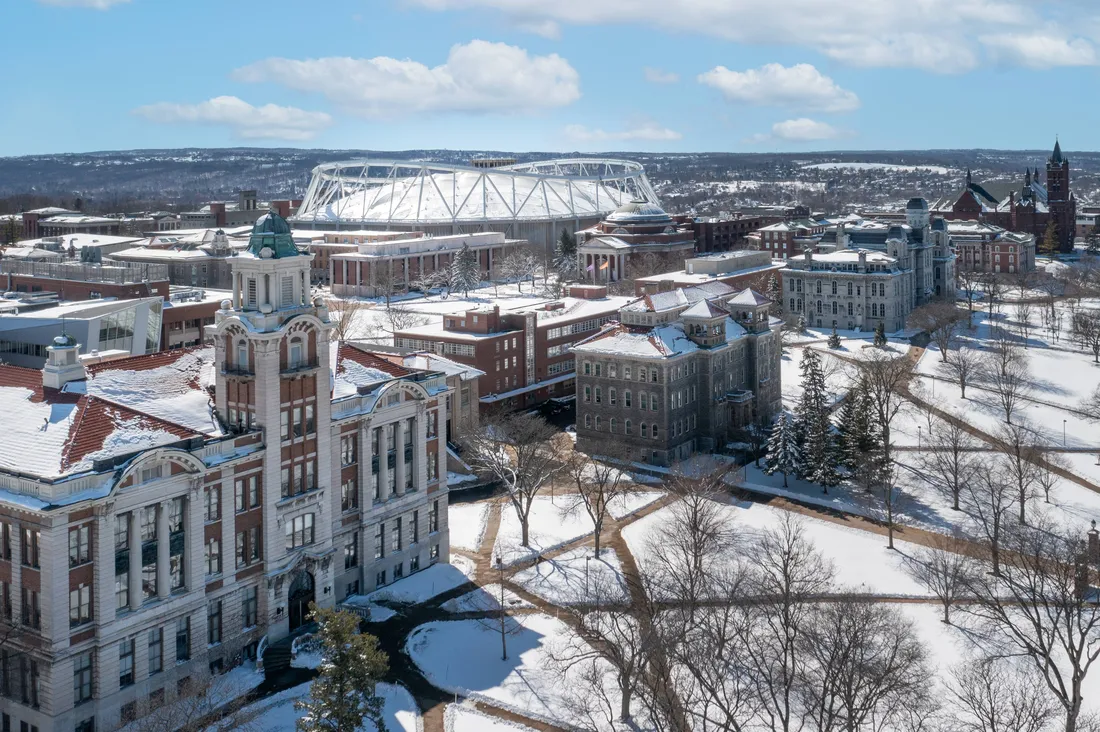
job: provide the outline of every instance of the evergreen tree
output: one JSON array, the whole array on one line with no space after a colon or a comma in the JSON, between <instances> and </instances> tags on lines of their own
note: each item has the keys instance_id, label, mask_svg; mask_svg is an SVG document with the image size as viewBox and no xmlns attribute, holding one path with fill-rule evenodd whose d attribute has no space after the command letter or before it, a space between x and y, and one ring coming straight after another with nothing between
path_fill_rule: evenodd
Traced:
<instances>
[{"instance_id":1,"label":"evergreen tree","mask_svg":"<svg viewBox=\"0 0 1100 732\"><path fill-rule=\"evenodd\" d=\"M309 698L294 704L303 713L296 723L297 732L352 732L361 728L365 720L371 721L380 732L388 732L382 717L384 699L377 694L376 685L388 671L388 656L378 649L377 637L358 633L359 617L349 612L318 608L311 604L322 646L322 659L319 676L311 683Z\"/></svg>"},{"instance_id":2,"label":"evergreen tree","mask_svg":"<svg viewBox=\"0 0 1100 732\"><path fill-rule=\"evenodd\" d=\"M561 279L566 280L575 279L578 272L577 245L575 237L567 229L563 229L555 247L553 264Z\"/></svg>"},{"instance_id":3,"label":"evergreen tree","mask_svg":"<svg viewBox=\"0 0 1100 732\"><path fill-rule=\"evenodd\" d=\"M814 470L810 477L812 481L822 486L823 493L828 494L829 490L841 484L842 478L839 468L841 467L843 459L842 448L838 435L828 432L826 436L825 459Z\"/></svg>"},{"instance_id":4,"label":"evergreen tree","mask_svg":"<svg viewBox=\"0 0 1100 732\"><path fill-rule=\"evenodd\" d=\"M828 340L828 347L832 349L837 350L841 348L841 340L837 331L836 327L834 326Z\"/></svg>"},{"instance_id":5,"label":"evergreen tree","mask_svg":"<svg viewBox=\"0 0 1100 732\"><path fill-rule=\"evenodd\" d=\"M802 375L802 396L796 410L802 439L803 470L801 474L805 479L825 485L829 483L836 485L839 479L836 475L836 455L832 445L832 435L827 390L820 357L814 349L806 348L799 367Z\"/></svg>"},{"instance_id":6,"label":"evergreen tree","mask_svg":"<svg viewBox=\"0 0 1100 732\"><path fill-rule=\"evenodd\" d=\"M764 471L768 476L778 472L784 476L784 487L788 487L788 476L792 474L799 474L801 467L801 456L794 429L794 420L789 414L784 412L778 418L772 430L768 445L768 452Z\"/></svg>"},{"instance_id":7,"label":"evergreen tree","mask_svg":"<svg viewBox=\"0 0 1100 732\"><path fill-rule=\"evenodd\" d=\"M468 244L464 244L461 250L456 254L451 266L450 285L452 290L461 290L467 296L470 289L475 289L480 285L481 277L481 271L477 254L470 250Z\"/></svg>"},{"instance_id":8,"label":"evergreen tree","mask_svg":"<svg viewBox=\"0 0 1100 732\"><path fill-rule=\"evenodd\" d=\"M883 322L879 322L875 328L873 341L873 345L878 348L884 348L888 342L885 333L885 327Z\"/></svg>"},{"instance_id":9,"label":"evergreen tree","mask_svg":"<svg viewBox=\"0 0 1100 732\"><path fill-rule=\"evenodd\" d=\"M858 452L863 453L882 450L882 437L880 429L874 418L875 412L873 398L869 388L864 384L861 390L858 413L859 419L858 436L859 434Z\"/></svg>"},{"instance_id":10,"label":"evergreen tree","mask_svg":"<svg viewBox=\"0 0 1100 732\"><path fill-rule=\"evenodd\" d=\"M773 303L774 312L778 313L782 312L783 306L782 295L778 281L775 275L771 275L767 285L767 296Z\"/></svg>"},{"instance_id":11,"label":"evergreen tree","mask_svg":"<svg viewBox=\"0 0 1100 732\"><path fill-rule=\"evenodd\" d=\"M867 442L866 430L868 426L868 422L864 408L863 401L865 386L861 379L850 392L842 405L837 425L837 439L839 450L839 464L849 469L854 468L863 447Z\"/></svg>"},{"instance_id":12,"label":"evergreen tree","mask_svg":"<svg viewBox=\"0 0 1100 732\"><path fill-rule=\"evenodd\" d=\"M1053 258L1059 251L1059 244L1057 227L1055 222L1052 219L1047 225L1038 247L1040 252Z\"/></svg>"}]
</instances>

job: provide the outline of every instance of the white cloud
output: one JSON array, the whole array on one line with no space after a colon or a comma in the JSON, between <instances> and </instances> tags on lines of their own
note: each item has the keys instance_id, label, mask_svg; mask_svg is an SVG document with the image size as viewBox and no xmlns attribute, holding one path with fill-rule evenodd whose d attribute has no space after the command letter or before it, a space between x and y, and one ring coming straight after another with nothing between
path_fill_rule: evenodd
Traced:
<instances>
[{"instance_id":1,"label":"white cloud","mask_svg":"<svg viewBox=\"0 0 1100 732\"><path fill-rule=\"evenodd\" d=\"M62 7L78 7L95 9L100 10L106 10L113 6L130 2L130 0L37 0L41 4Z\"/></svg>"},{"instance_id":2,"label":"white cloud","mask_svg":"<svg viewBox=\"0 0 1100 732\"><path fill-rule=\"evenodd\" d=\"M190 123L224 125L230 127L238 137L249 139L278 139L300 141L312 139L317 133L331 125L333 119L327 113L307 111L293 107L278 106L273 104L256 107L234 96L221 96L196 104L157 103L135 109L133 113L154 122L167 124L178 123Z\"/></svg>"},{"instance_id":3,"label":"white cloud","mask_svg":"<svg viewBox=\"0 0 1100 732\"><path fill-rule=\"evenodd\" d=\"M672 84L677 83L680 79L678 74L651 67L644 67L644 73L646 81L656 84Z\"/></svg>"},{"instance_id":4,"label":"white cloud","mask_svg":"<svg viewBox=\"0 0 1100 732\"><path fill-rule=\"evenodd\" d=\"M980 38L994 60L1009 65L1017 65L1040 69L1046 69L1063 66L1087 66L1096 65L1098 61L1094 45L1083 38L1071 39L1041 32L1037 33L1007 34L984 36Z\"/></svg>"},{"instance_id":5,"label":"white cloud","mask_svg":"<svg viewBox=\"0 0 1100 732\"><path fill-rule=\"evenodd\" d=\"M735 71L719 66L698 76L699 82L719 90L730 101L762 106L777 106L833 112L851 111L861 106L857 94L842 88L830 78L821 74L813 65L803 63L788 67L775 63L769 63L758 69Z\"/></svg>"},{"instance_id":6,"label":"white cloud","mask_svg":"<svg viewBox=\"0 0 1100 732\"><path fill-rule=\"evenodd\" d=\"M518 19L513 24L517 30L539 36L551 40L559 40L561 37L561 29L559 24L553 20L541 19Z\"/></svg>"},{"instance_id":7,"label":"white cloud","mask_svg":"<svg viewBox=\"0 0 1100 732\"><path fill-rule=\"evenodd\" d=\"M983 62L978 36L1032 32L1039 27L1061 27L1063 36L1084 26L1099 14L1094 1L1046 3L1028 0L864 0L768 0L588 0L402 0L406 3L435 10L492 9L514 18L538 18L571 25L617 25L626 22L643 24L665 31L703 34L741 43L794 46L809 49L852 65L919 68L942 73L961 73ZM1079 51L1050 60L1077 62Z\"/></svg>"},{"instance_id":8,"label":"white cloud","mask_svg":"<svg viewBox=\"0 0 1100 732\"><path fill-rule=\"evenodd\" d=\"M758 143L779 141L788 142L808 142L832 139L847 136L846 132L826 123L807 118L799 118L774 123L769 134L757 134L747 140L751 142Z\"/></svg>"},{"instance_id":9,"label":"white cloud","mask_svg":"<svg viewBox=\"0 0 1100 732\"><path fill-rule=\"evenodd\" d=\"M605 142L640 141L656 142L661 141L676 141L682 139L683 135L677 131L652 123L646 123L630 129L617 131L607 131L597 128L589 128L583 125L576 124L567 126L564 131L566 137L571 141L581 143Z\"/></svg>"},{"instance_id":10,"label":"white cloud","mask_svg":"<svg viewBox=\"0 0 1100 732\"><path fill-rule=\"evenodd\" d=\"M505 44L475 40L467 44L452 46L446 63L431 68L420 62L386 57L362 58L334 57L304 60L270 58L236 70L232 77L239 81L276 83L298 91L321 93L336 104L355 113L372 118L394 118L416 113L449 112L490 112L523 114L535 110L565 106L580 98L579 75L567 61L558 55L532 56L524 49Z\"/></svg>"}]
</instances>

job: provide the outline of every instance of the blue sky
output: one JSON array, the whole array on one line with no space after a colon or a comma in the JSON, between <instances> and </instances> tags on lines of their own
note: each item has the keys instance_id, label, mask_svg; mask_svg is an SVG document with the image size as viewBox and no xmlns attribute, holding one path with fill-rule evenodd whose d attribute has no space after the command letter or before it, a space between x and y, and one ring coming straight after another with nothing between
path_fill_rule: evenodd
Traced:
<instances>
[{"instance_id":1,"label":"blue sky","mask_svg":"<svg viewBox=\"0 0 1100 732\"><path fill-rule=\"evenodd\" d=\"M1096 85L1100 10L1092 0L578 0L267 0L4 0L6 72L1 82L0 155L165 147L278 146L375 149L446 148L566 151L788 151L828 149L1047 148L1057 133L1067 149L1090 149L1100 116Z\"/></svg>"}]
</instances>

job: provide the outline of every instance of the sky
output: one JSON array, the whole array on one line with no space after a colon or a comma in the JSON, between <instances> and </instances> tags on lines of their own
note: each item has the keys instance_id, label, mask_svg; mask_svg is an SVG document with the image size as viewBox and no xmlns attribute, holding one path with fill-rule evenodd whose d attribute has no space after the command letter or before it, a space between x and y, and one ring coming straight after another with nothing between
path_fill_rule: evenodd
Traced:
<instances>
[{"instance_id":1,"label":"sky","mask_svg":"<svg viewBox=\"0 0 1100 732\"><path fill-rule=\"evenodd\" d=\"M816 150L965 148L1048 149L1057 135L1067 151L1095 149L1090 134L1100 123L1097 67L1100 62L1100 2L1090 0L491 0L3 0L5 73L0 78L0 156L147 148L256 146L394 150L439 148L523 151L783 152Z\"/></svg>"}]
</instances>

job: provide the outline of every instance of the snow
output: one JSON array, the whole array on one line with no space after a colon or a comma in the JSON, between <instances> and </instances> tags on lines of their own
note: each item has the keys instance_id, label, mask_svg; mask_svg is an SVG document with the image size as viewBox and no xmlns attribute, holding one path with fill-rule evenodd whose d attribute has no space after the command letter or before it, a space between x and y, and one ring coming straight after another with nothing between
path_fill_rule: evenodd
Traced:
<instances>
[{"instance_id":1,"label":"snow","mask_svg":"<svg viewBox=\"0 0 1100 732\"><path fill-rule=\"evenodd\" d=\"M447 476L447 482L449 486L459 486L465 483L476 482L478 478L476 475L459 473L448 471Z\"/></svg>"},{"instance_id":2,"label":"snow","mask_svg":"<svg viewBox=\"0 0 1100 732\"><path fill-rule=\"evenodd\" d=\"M618 557L613 548L602 548L598 559L593 557L593 549L589 547L580 547L564 553L552 559L547 559L517 573L512 578L514 582L533 594L554 605L570 605L600 602L625 603L629 598Z\"/></svg>"},{"instance_id":3,"label":"snow","mask_svg":"<svg viewBox=\"0 0 1100 732\"><path fill-rule=\"evenodd\" d=\"M451 704L446 707L444 720L445 732L536 732L532 728L490 716L467 706Z\"/></svg>"},{"instance_id":4,"label":"snow","mask_svg":"<svg viewBox=\"0 0 1100 732\"><path fill-rule=\"evenodd\" d=\"M925 172L937 175L949 175L954 174L958 171L945 167L936 165L905 165L886 163L854 162L828 162L804 165L802 169L872 171L893 172Z\"/></svg>"},{"instance_id":5,"label":"snow","mask_svg":"<svg viewBox=\"0 0 1100 732\"><path fill-rule=\"evenodd\" d=\"M569 689L588 682L578 678L579 669L567 669L564 680L554 668L553 651L568 639L568 630L563 623L547 615L536 614L510 620L513 628L506 637L508 658L501 660L499 629L492 624L473 620L437 621L419 626L407 639L405 650L430 683L446 691L485 701L533 718L571 727L577 718L563 696ZM618 696L609 666L604 678L605 692L613 709L618 707Z\"/></svg>"},{"instance_id":6,"label":"snow","mask_svg":"<svg viewBox=\"0 0 1100 732\"><path fill-rule=\"evenodd\" d=\"M295 703L308 697L311 684L305 683L286 690L248 706L242 711L241 718L247 718L254 713L258 715L249 721L248 728L271 732L295 732L297 720L303 713L293 707ZM389 732L420 732L421 727L419 710L412 696L404 687L380 682L376 688L378 694L384 698L383 720ZM363 732L371 732L376 729L370 722L362 728Z\"/></svg>"},{"instance_id":7,"label":"snow","mask_svg":"<svg viewBox=\"0 0 1100 732\"><path fill-rule=\"evenodd\" d=\"M497 583L491 583L458 597L447 601L441 605L442 610L452 613L481 612L490 612L499 610L501 606L501 585ZM531 603L525 600L513 591L505 588L504 593L504 606L508 609L526 609L535 607Z\"/></svg>"},{"instance_id":8,"label":"snow","mask_svg":"<svg viewBox=\"0 0 1100 732\"><path fill-rule=\"evenodd\" d=\"M365 595L349 595L339 605L366 610L369 614L369 618L368 622L375 623L385 622L397 614L394 610L372 602Z\"/></svg>"},{"instance_id":9,"label":"snow","mask_svg":"<svg viewBox=\"0 0 1100 732\"><path fill-rule=\"evenodd\" d=\"M446 564L438 563L366 595L369 602L387 602L401 604L417 604L425 602L439 594L447 592L469 581L468 576L454 564Z\"/></svg>"},{"instance_id":10,"label":"snow","mask_svg":"<svg viewBox=\"0 0 1100 732\"><path fill-rule=\"evenodd\" d=\"M505 566L509 566L517 562L552 550L592 532L594 527L584 510L568 510L572 503L568 498L536 497L529 515L529 548L521 545L521 525L514 507L510 503L502 505L500 526L493 552L493 556L500 556Z\"/></svg>"},{"instance_id":11,"label":"snow","mask_svg":"<svg viewBox=\"0 0 1100 732\"><path fill-rule=\"evenodd\" d=\"M486 530L491 504L487 502L478 503L450 505L448 509L448 523L451 547L472 552L478 551Z\"/></svg>"},{"instance_id":12,"label":"snow","mask_svg":"<svg viewBox=\"0 0 1100 732\"><path fill-rule=\"evenodd\" d=\"M645 491L622 494L616 496L608 503L607 508L609 515L616 520L621 520L641 510L664 497L666 494L662 492ZM646 478L645 476L634 476L635 482L646 482L637 480L639 477Z\"/></svg>"}]
</instances>

